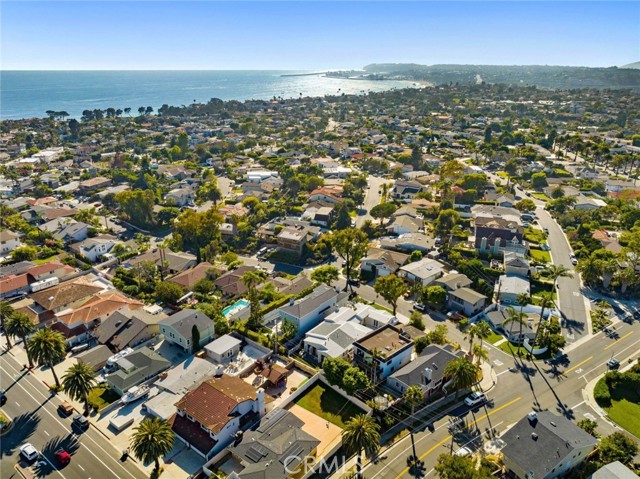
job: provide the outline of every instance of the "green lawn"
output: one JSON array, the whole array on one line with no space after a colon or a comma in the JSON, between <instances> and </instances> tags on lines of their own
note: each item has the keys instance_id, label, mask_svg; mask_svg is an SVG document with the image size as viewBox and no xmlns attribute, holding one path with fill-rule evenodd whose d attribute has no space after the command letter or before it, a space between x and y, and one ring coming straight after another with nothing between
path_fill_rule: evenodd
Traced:
<instances>
[{"instance_id":1,"label":"green lawn","mask_svg":"<svg viewBox=\"0 0 640 479\"><path fill-rule=\"evenodd\" d=\"M299 406L340 427L344 428L347 421L352 417L363 412L362 410L349 401L345 400L342 396L320 382L318 384L298 398L296 402Z\"/></svg>"},{"instance_id":2,"label":"green lawn","mask_svg":"<svg viewBox=\"0 0 640 479\"><path fill-rule=\"evenodd\" d=\"M640 438L640 404L624 399L619 400L612 400L612 407L603 408L607 411L609 418L638 438Z\"/></svg>"},{"instance_id":3,"label":"green lawn","mask_svg":"<svg viewBox=\"0 0 640 479\"><path fill-rule=\"evenodd\" d=\"M105 407L119 399L120 397L119 395L110 389L104 386L98 386L93 389L89 394L88 398L91 405L98 405L98 410L102 410Z\"/></svg>"},{"instance_id":4,"label":"green lawn","mask_svg":"<svg viewBox=\"0 0 640 479\"><path fill-rule=\"evenodd\" d=\"M551 200L546 194L542 193L532 193L532 195L531 196L537 199L547 202Z\"/></svg>"},{"instance_id":5,"label":"green lawn","mask_svg":"<svg viewBox=\"0 0 640 479\"><path fill-rule=\"evenodd\" d=\"M538 244L546 243L546 239L545 235L543 231L536 228L528 227L524 229L524 238L528 241L534 243L540 243Z\"/></svg>"},{"instance_id":6,"label":"green lawn","mask_svg":"<svg viewBox=\"0 0 640 479\"><path fill-rule=\"evenodd\" d=\"M614 389L609 389L611 397L611 406L602 408L607 411L608 415L612 420L632 434L640 439L640 391L638 391L631 385L625 385L624 381L619 386ZM601 378L598 383L605 382L605 378Z\"/></svg>"},{"instance_id":7,"label":"green lawn","mask_svg":"<svg viewBox=\"0 0 640 479\"><path fill-rule=\"evenodd\" d=\"M530 254L533 259L539 262L546 263L552 262L551 261L551 257L549 252L547 251L542 250L530 249Z\"/></svg>"},{"instance_id":8,"label":"green lawn","mask_svg":"<svg viewBox=\"0 0 640 479\"><path fill-rule=\"evenodd\" d=\"M504 336L496 333L492 331L489 337L484 340L486 342L491 343L489 344L494 344L503 339L504 339Z\"/></svg>"},{"instance_id":9,"label":"green lawn","mask_svg":"<svg viewBox=\"0 0 640 479\"><path fill-rule=\"evenodd\" d=\"M46 258L38 259L34 260L34 263L37 264L37 265L46 263L54 260L58 258L58 254L55 254Z\"/></svg>"}]
</instances>

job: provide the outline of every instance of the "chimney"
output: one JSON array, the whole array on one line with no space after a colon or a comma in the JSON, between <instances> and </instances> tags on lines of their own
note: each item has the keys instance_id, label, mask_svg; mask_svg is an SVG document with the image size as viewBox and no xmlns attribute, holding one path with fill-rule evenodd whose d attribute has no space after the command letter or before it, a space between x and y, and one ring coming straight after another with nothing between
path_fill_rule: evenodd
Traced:
<instances>
[{"instance_id":1,"label":"chimney","mask_svg":"<svg viewBox=\"0 0 640 479\"><path fill-rule=\"evenodd\" d=\"M432 369L431 369L427 367L424 371L425 384L427 384L431 381L432 377Z\"/></svg>"},{"instance_id":2,"label":"chimney","mask_svg":"<svg viewBox=\"0 0 640 479\"><path fill-rule=\"evenodd\" d=\"M289 306L293 306L294 304L294 299L292 296L289 300Z\"/></svg>"},{"instance_id":3,"label":"chimney","mask_svg":"<svg viewBox=\"0 0 640 479\"><path fill-rule=\"evenodd\" d=\"M461 287L461 282L459 281L457 282L456 283L456 289L460 289Z\"/></svg>"}]
</instances>

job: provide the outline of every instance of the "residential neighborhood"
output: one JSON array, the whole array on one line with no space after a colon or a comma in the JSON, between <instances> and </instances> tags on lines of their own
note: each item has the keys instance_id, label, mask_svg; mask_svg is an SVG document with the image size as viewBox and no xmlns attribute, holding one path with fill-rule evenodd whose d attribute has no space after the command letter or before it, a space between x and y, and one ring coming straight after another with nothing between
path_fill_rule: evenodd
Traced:
<instances>
[{"instance_id":1,"label":"residential neighborhood","mask_svg":"<svg viewBox=\"0 0 640 479\"><path fill-rule=\"evenodd\" d=\"M79 119L50 118L3 121L0 139L0 291L2 326L2 416L13 426L2 439L22 477L96 477L73 455L104 464L111 477L224 478L369 478L444 477L446 467L470 467L478 478L630 477L638 471L639 414L640 246L640 100L630 90L546 90L481 83L448 85L354 95L199 103L130 114L88 109ZM56 447L35 445L44 458L30 465L19 446L51 433L62 438ZM163 437L153 455L137 456L143 434ZM60 447L74 459L63 469L53 462ZM351 442L361 429L372 435L374 445ZM36 420L24 412L38 408L51 413ZM339 464L339 470L321 471L326 463ZM87 424L85 433L73 432L79 423Z\"/></svg>"}]
</instances>

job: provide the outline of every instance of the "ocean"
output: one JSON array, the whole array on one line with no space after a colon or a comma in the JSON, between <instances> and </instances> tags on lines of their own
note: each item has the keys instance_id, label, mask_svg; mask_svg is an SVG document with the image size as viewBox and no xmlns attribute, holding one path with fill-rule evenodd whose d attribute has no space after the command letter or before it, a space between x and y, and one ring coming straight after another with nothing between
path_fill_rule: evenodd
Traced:
<instances>
[{"instance_id":1,"label":"ocean","mask_svg":"<svg viewBox=\"0 0 640 479\"><path fill-rule=\"evenodd\" d=\"M118 109L131 108L131 116L137 115L139 106L151 106L155 111L164 104L172 106L186 105L193 102L204 103L213 98L226 100L269 99L274 97L291 98L343 94L356 94L417 86L413 82L388 80L378 81L329 78L322 75L282 76L310 72L288 71L0 71L0 119L20 119L46 116L46 110L67 111L71 117L79 118L84 110L113 108Z\"/></svg>"}]
</instances>

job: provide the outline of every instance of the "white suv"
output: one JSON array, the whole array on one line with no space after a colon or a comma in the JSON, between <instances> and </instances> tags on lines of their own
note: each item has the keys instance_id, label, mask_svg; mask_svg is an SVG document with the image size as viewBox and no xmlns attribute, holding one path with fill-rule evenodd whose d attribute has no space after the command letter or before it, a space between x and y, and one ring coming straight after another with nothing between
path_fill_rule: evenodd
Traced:
<instances>
[{"instance_id":1,"label":"white suv","mask_svg":"<svg viewBox=\"0 0 640 479\"><path fill-rule=\"evenodd\" d=\"M28 461L32 461L36 459L39 455L39 454L35 447L30 443L26 443L19 448L20 452L21 455Z\"/></svg>"},{"instance_id":2,"label":"white suv","mask_svg":"<svg viewBox=\"0 0 640 479\"><path fill-rule=\"evenodd\" d=\"M486 398L485 394L480 392L474 392L464 400L465 404L470 407L485 402Z\"/></svg>"}]
</instances>

